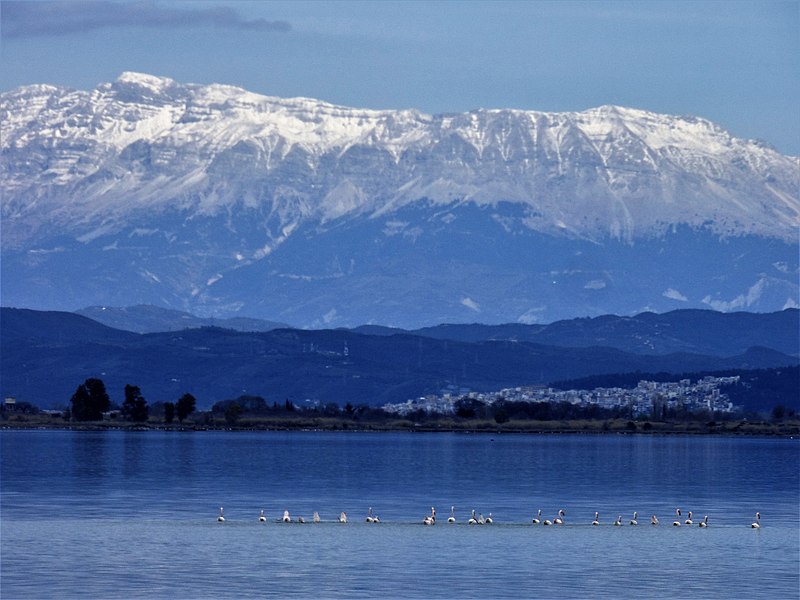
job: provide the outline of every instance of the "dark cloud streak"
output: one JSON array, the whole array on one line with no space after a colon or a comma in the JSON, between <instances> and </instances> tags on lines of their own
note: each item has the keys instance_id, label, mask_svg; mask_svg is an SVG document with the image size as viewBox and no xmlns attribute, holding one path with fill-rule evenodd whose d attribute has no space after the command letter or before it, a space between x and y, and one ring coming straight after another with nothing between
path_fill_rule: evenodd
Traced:
<instances>
[{"instance_id":1,"label":"dark cloud streak","mask_svg":"<svg viewBox=\"0 0 800 600\"><path fill-rule=\"evenodd\" d=\"M88 0L71 2L53 1L36 2L16 1L0 1L0 19L2 36L8 38L67 35L86 32L103 28L128 27L133 26L151 28L187 28L201 26L211 26L230 29L269 32L288 32L292 26L286 21L268 21L264 19L245 20L233 9L226 7L216 7L201 9L180 9L160 7L151 2L116 3L104 0Z\"/></svg>"}]
</instances>

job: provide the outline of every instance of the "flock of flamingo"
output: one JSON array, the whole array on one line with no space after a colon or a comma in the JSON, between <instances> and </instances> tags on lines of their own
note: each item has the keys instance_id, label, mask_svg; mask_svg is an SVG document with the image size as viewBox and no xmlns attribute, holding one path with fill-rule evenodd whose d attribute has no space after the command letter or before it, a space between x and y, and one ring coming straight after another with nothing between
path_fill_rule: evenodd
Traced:
<instances>
[{"instance_id":1,"label":"flock of flamingo","mask_svg":"<svg viewBox=\"0 0 800 600\"><path fill-rule=\"evenodd\" d=\"M532 525L553 526L564 525L566 512L561 508L553 519L541 519L542 511L538 509L537 516L532 519ZM477 525L492 524L494 520L491 512L485 518L481 512L476 517L476 512L473 508L470 518L466 521L468 525ZM676 508L676 516L671 526L679 527L683 525L690 526L695 524L692 511L688 512L686 520L682 520L681 508ZM293 519L288 510L285 510L282 517L276 522L291 523L306 523L305 517L300 516ZM436 508L431 506L431 512L422 519L421 524L428 526L436 525ZM365 523L381 523L380 517L373 513L373 509L369 506ZM454 506L451 506L450 516L446 519L449 524L457 523ZM756 512L756 520L749 526L754 529L760 529L760 512ZM638 526L638 513L634 512L632 517L628 522L629 526ZM594 520L590 523L593 527L601 525L599 512L595 512ZM336 521L343 524L348 522L347 515L343 510ZM707 514L703 520L696 523L701 529L709 526ZM611 524L617 526L623 526L623 518L621 514ZM650 517L650 524L657 527L660 523L655 514ZM224 508L220 507L220 512L217 521L225 523ZM312 523L321 523L319 513L315 511L312 517ZM260 512L259 521L263 523L268 522L263 509Z\"/></svg>"}]
</instances>

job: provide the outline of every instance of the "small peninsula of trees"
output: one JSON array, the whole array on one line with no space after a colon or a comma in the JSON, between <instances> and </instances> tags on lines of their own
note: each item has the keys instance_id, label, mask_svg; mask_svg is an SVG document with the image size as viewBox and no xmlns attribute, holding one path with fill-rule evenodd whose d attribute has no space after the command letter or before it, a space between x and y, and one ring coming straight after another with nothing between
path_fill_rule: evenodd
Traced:
<instances>
[{"instance_id":1,"label":"small peninsula of trees","mask_svg":"<svg viewBox=\"0 0 800 600\"><path fill-rule=\"evenodd\" d=\"M124 399L121 406L115 406L110 398L103 381L96 378L88 378L84 383L79 385L70 400L70 406L65 412L64 416L66 420L82 422L101 421L105 418L113 419L117 413L123 420L135 423L146 423L150 418L150 407L138 386L126 384L124 390ZM174 403L170 402L157 403L166 423L171 423L176 416L180 423L196 410L196 399L191 394L186 393Z\"/></svg>"}]
</instances>

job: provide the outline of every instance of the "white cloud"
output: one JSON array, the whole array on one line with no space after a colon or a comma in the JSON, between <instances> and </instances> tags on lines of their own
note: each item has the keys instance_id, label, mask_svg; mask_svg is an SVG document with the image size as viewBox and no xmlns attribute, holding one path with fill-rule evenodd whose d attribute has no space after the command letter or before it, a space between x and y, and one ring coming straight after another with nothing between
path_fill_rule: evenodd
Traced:
<instances>
[{"instance_id":1,"label":"white cloud","mask_svg":"<svg viewBox=\"0 0 800 600\"><path fill-rule=\"evenodd\" d=\"M481 312L480 306L472 299L468 297L465 297L461 299L460 303L470 309L476 312Z\"/></svg>"},{"instance_id":2,"label":"white cloud","mask_svg":"<svg viewBox=\"0 0 800 600\"><path fill-rule=\"evenodd\" d=\"M541 313L545 311L547 307L545 306L540 306L538 307L533 307L518 317L517 322L528 325L540 323L541 321Z\"/></svg>"},{"instance_id":3,"label":"white cloud","mask_svg":"<svg viewBox=\"0 0 800 600\"><path fill-rule=\"evenodd\" d=\"M264 19L245 19L232 7L193 7L185 5L177 7L158 6L153 2L113 2L105 0L89 0L69 2L54 1L24 2L11 0L3 2L2 36L11 38L53 35L59 36L96 30L132 26L151 28L186 28L202 26L212 26L236 30L245 30L269 32L286 32L291 30L291 25L284 21L268 21Z\"/></svg>"},{"instance_id":4,"label":"white cloud","mask_svg":"<svg viewBox=\"0 0 800 600\"><path fill-rule=\"evenodd\" d=\"M662 296L674 300L683 302L687 302L688 298L680 292L672 288L670 288L662 293Z\"/></svg>"},{"instance_id":5,"label":"white cloud","mask_svg":"<svg viewBox=\"0 0 800 600\"><path fill-rule=\"evenodd\" d=\"M800 305L795 299L791 298L787 298L787 300L783 307L783 311L784 310L792 308L800 308Z\"/></svg>"},{"instance_id":6,"label":"white cloud","mask_svg":"<svg viewBox=\"0 0 800 600\"><path fill-rule=\"evenodd\" d=\"M596 290L605 289L606 285L605 281L601 280L591 280L585 284L584 289L589 289Z\"/></svg>"},{"instance_id":7,"label":"white cloud","mask_svg":"<svg viewBox=\"0 0 800 600\"><path fill-rule=\"evenodd\" d=\"M752 306L760 299L764 291L766 284L766 279L761 279L748 289L746 293L738 296L732 300L727 302L726 301L714 300L708 295L701 301L715 310L722 312L730 312Z\"/></svg>"},{"instance_id":8,"label":"white cloud","mask_svg":"<svg viewBox=\"0 0 800 600\"><path fill-rule=\"evenodd\" d=\"M335 308L331 308L323 317L323 319L324 323L329 324L337 317L337 312Z\"/></svg>"}]
</instances>

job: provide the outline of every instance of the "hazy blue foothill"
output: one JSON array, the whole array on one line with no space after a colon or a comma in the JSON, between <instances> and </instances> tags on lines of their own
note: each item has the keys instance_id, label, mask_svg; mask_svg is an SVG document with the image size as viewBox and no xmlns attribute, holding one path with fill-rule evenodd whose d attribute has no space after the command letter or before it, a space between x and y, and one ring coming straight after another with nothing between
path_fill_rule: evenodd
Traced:
<instances>
[{"instance_id":1,"label":"hazy blue foothill","mask_svg":"<svg viewBox=\"0 0 800 600\"><path fill-rule=\"evenodd\" d=\"M171 331L179 331L184 329L204 327L217 327L241 331L268 331L279 328L287 328L287 324L257 319L241 317L224 318L220 319L199 317L183 311L158 307L151 305L138 305L127 307L92 306L77 310L76 314L84 316L113 328L140 333L151 333Z\"/></svg>"},{"instance_id":2,"label":"hazy blue foothill","mask_svg":"<svg viewBox=\"0 0 800 600\"><path fill-rule=\"evenodd\" d=\"M219 400L257 394L273 401L382 405L449 390L495 391L520 385L547 384L561 380L614 373L687 373L754 369L798 365L797 337L799 310L792 309L770 314L735 313L721 314L710 311L679 311L662 315L640 315L634 318L607 317L589 320L581 319L553 324L546 343L515 339L529 333L533 338L540 327L508 326L506 338L488 327L488 337L463 342L441 334L452 327L442 327L435 337L406 331L388 335L368 335L344 329L326 330L277 329L265 332L242 332L214 327L144 334L113 329L78 314L2 308L0 336L3 379L0 392L43 407L64 407L77 385L89 377L101 377L109 390L122 390L126 384L137 385L149 401L173 401L187 391L198 399L198 407L207 407ZM576 335L592 341L574 345ZM455 329L470 332L470 326Z\"/></svg>"}]
</instances>

